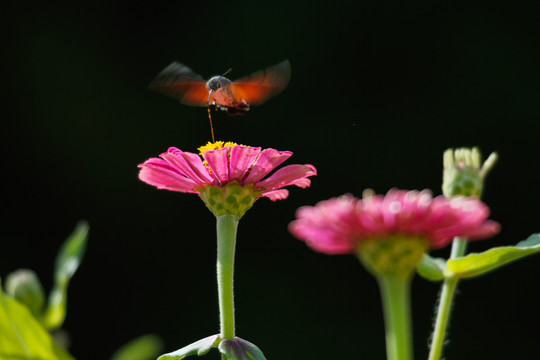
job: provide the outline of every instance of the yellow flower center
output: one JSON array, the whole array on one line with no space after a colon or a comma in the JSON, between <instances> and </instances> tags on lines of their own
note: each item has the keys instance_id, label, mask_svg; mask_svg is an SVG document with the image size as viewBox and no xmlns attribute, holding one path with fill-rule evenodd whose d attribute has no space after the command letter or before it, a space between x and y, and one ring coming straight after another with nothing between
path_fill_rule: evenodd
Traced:
<instances>
[{"instance_id":1,"label":"yellow flower center","mask_svg":"<svg viewBox=\"0 0 540 360\"><path fill-rule=\"evenodd\" d=\"M207 151L219 149L226 147L229 147L229 150L234 146L239 144L233 142L229 142L217 141L213 143L209 142L207 144L200 147L198 149L201 156Z\"/></svg>"},{"instance_id":2,"label":"yellow flower center","mask_svg":"<svg viewBox=\"0 0 540 360\"><path fill-rule=\"evenodd\" d=\"M239 144L232 142L230 142L217 141L213 143L209 142L205 145L202 146L198 148L199 152L200 157L201 156L207 151L220 149L225 147L229 147L228 154L228 158L230 154L230 150L235 146ZM203 163L208 169L210 171L208 164L206 160L203 160Z\"/></svg>"}]
</instances>

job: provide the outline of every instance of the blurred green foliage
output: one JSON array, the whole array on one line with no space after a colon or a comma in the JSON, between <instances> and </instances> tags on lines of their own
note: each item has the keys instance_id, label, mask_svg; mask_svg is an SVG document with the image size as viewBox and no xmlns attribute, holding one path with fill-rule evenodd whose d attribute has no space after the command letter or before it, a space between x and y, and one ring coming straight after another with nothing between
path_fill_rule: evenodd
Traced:
<instances>
[{"instance_id":1,"label":"blurred green foliage","mask_svg":"<svg viewBox=\"0 0 540 360\"><path fill-rule=\"evenodd\" d=\"M111 358L111 360L149 360L154 359L163 351L163 342L160 337L153 334L148 334L139 337L126 344L116 351Z\"/></svg>"},{"instance_id":2,"label":"blurred green foliage","mask_svg":"<svg viewBox=\"0 0 540 360\"><path fill-rule=\"evenodd\" d=\"M38 277L32 270L20 269L8 275L6 279L6 295L0 287L0 359L5 360L27 359L52 360L68 360L74 358L59 346L48 332L60 328L66 317L67 288L70 281L80 264L85 252L89 228L87 222L81 221L77 225L74 231L64 242L57 256L55 266L54 284L46 307L44 310L44 291Z\"/></svg>"}]
</instances>

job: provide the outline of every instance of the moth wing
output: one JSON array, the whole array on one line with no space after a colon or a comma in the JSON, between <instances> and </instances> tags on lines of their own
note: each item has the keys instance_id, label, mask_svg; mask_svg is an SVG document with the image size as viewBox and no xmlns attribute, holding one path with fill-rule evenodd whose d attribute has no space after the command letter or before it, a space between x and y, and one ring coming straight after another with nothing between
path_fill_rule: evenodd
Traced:
<instances>
[{"instance_id":1,"label":"moth wing","mask_svg":"<svg viewBox=\"0 0 540 360\"><path fill-rule=\"evenodd\" d=\"M162 71L149 85L150 89L178 99L183 104L191 106L206 106L209 94L209 92L206 86L206 81L198 74L193 71L188 67L178 62L173 62Z\"/></svg>"},{"instance_id":2,"label":"moth wing","mask_svg":"<svg viewBox=\"0 0 540 360\"><path fill-rule=\"evenodd\" d=\"M250 105L259 105L261 104L270 98L278 94L288 85L291 75L290 64L288 60L282 62L235 81L231 84L231 88L236 98L240 99L242 98Z\"/></svg>"}]
</instances>

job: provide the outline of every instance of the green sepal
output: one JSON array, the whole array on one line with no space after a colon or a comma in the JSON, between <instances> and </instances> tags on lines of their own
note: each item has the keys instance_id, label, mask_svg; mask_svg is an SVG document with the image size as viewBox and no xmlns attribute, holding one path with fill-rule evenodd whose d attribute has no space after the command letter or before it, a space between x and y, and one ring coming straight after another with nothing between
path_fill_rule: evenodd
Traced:
<instances>
[{"instance_id":1,"label":"green sepal","mask_svg":"<svg viewBox=\"0 0 540 360\"><path fill-rule=\"evenodd\" d=\"M31 314L28 308L3 293L0 286L0 359L5 360L35 359L46 360L75 360L72 356L56 344L50 335Z\"/></svg>"},{"instance_id":2,"label":"green sepal","mask_svg":"<svg viewBox=\"0 0 540 360\"><path fill-rule=\"evenodd\" d=\"M442 258L434 258L427 254L423 254L423 256L420 262L417 266L417 273L424 278L430 281L436 282L444 280L444 273L446 266L446 260Z\"/></svg>"},{"instance_id":3,"label":"green sepal","mask_svg":"<svg viewBox=\"0 0 540 360\"><path fill-rule=\"evenodd\" d=\"M259 348L255 345L247 341L237 337L235 337L234 340L223 340L219 345L219 351L226 356L227 360L266 360L265 356Z\"/></svg>"},{"instance_id":4,"label":"green sepal","mask_svg":"<svg viewBox=\"0 0 540 360\"><path fill-rule=\"evenodd\" d=\"M244 215L246 211L250 209L254 203L259 197L261 193L254 189L254 184L240 185L236 180L221 187L213 186L201 187L199 195L209 210L217 217L221 215L235 215L239 219Z\"/></svg>"},{"instance_id":5,"label":"green sepal","mask_svg":"<svg viewBox=\"0 0 540 360\"><path fill-rule=\"evenodd\" d=\"M375 237L364 240L358 243L356 251L359 258L364 267L376 277L386 275L397 277L401 279L409 279L413 274L417 266L428 247L428 241L422 238L414 236L394 235Z\"/></svg>"},{"instance_id":6,"label":"green sepal","mask_svg":"<svg viewBox=\"0 0 540 360\"><path fill-rule=\"evenodd\" d=\"M219 333L202 339L173 352L161 355L157 360L179 360L191 355L196 355L200 356L206 354L212 347L217 347L221 339Z\"/></svg>"},{"instance_id":7,"label":"green sepal","mask_svg":"<svg viewBox=\"0 0 540 360\"><path fill-rule=\"evenodd\" d=\"M77 224L73 233L66 239L58 253L55 264L54 285L49 297L47 307L43 316L42 321L43 326L48 330L52 330L61 326L64 321L66 314L67 290L69 282L79 266L85 251L89 227L86 222L82 221Z\"/></svg>"},{"instance_id":8,"label":"green sepal","mask_svg":"<svg viewBox=\"0 0 540 360\"><path fill-rule=\"evenodd\" d=\"M471 253L464 257L448 260L445 272L445 276L454 276L458 278L469 278L481 275L498 268L511 262L535 253L540 252L540 234L533 234L527 239L518 243L514 246L499 247L491 249L481 253Z\"/></svg>"},{"instance_id":9,"label":"green sepal","mask_svg":"<svg viewBox=\"0 0 540 360\"><path fill-rule=\"evenodd\" d=\"M222 340L219 334L217 334L205 338L193 343L173 352L161 355L157 360L181 360L188 356L195 355L201 356L207 353L211 349L217 347L222 354L224 354L227 360L266 360L265 356L257 346L247 341L237 337L232 340Z\"/></svg>"}]
</instances>

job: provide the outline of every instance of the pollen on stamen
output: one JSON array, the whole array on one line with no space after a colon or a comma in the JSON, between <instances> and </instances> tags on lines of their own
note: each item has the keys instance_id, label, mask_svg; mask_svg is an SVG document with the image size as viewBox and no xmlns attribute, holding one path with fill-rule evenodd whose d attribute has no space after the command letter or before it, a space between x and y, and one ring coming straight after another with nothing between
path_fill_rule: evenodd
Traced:
<instances>
[{"instance_id":1,"label":"pollen on stamen","mask_svg":"<svg viewBox=\"0 0 540 360\"><path fill-rule=\"evenodd\" d=\"M221 149L227 147L228 147L227 157L228 156L229 157L232 148L237 145L244 146L246 145L244 145L233 142L216 141L214 142L209 142L205 145L202 146L198 148L199 152L199 155L202 157L205 152L213 150ZM211 170L208 166L208 162L206 160L202 160L205 167L211 172Z\"/></svg>"},{"instance_id":2,"label":"pollen on stamen","mask_svg":"<svg viewBox=\"0 0 540 360\"><path fill-rule=\"evenodd\" d=\"M229 147L229 151L233 146L239 145L239 144L232 142L217 141L213 143L212 142L208 142L207 144L200 147L198 149L201 156L207 151L219 149L226 147Z\"/></svg>"}]
</instances>

